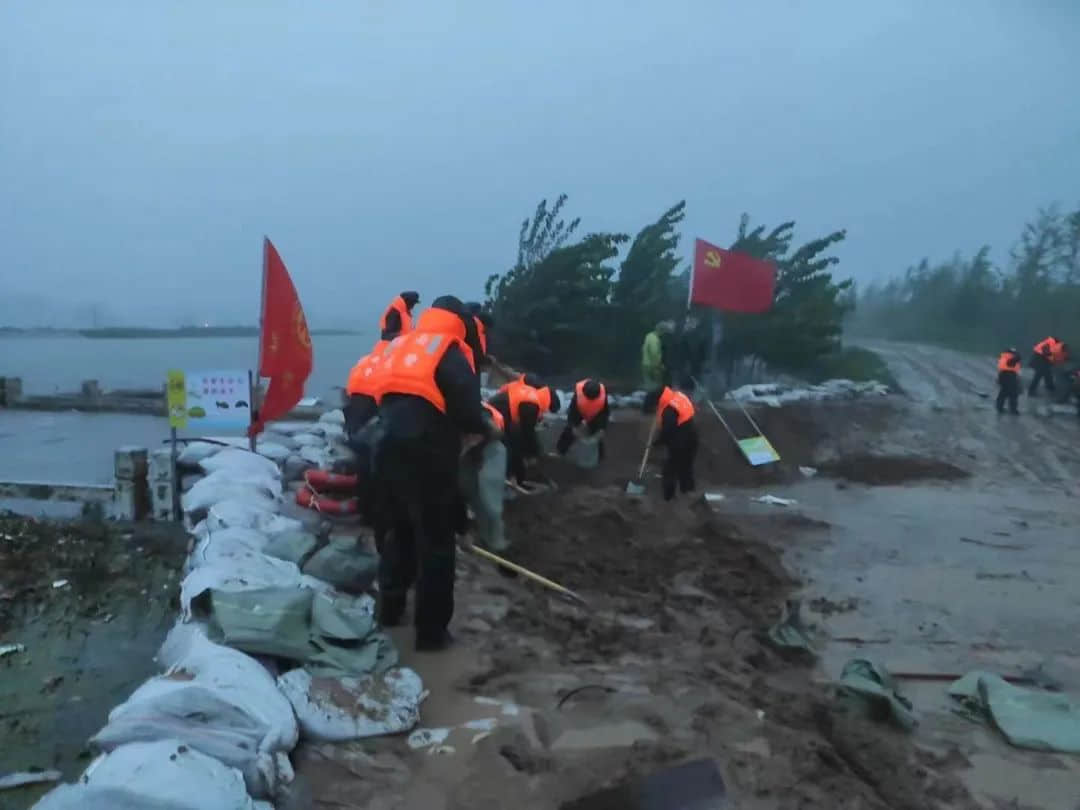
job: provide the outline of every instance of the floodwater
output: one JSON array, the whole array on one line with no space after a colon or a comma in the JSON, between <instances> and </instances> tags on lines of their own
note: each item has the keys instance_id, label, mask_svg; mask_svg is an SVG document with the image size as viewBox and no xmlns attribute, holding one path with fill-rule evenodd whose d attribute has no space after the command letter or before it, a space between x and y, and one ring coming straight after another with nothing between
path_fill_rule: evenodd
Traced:
<instances>
[{"instance_id":1,"label":"floodwater","mask_svg":"<svg viewBox=\"0 0 1080 810\"><path fill-rule=\"evenodd\" d=\"M22 377L24 394L41 395L77 390L82 380L97 379L104 389L154 388L163 385L168 369L202 370L255 369L259 344L256 337L134 339L97 339L66 335L52 337L0 336L0 376ZM370 349L377 336L372 334L313 336L314 367L306 388L307 395L325 397L336 387L342 386L352 365Z\"/></svg>"}]
</instances>

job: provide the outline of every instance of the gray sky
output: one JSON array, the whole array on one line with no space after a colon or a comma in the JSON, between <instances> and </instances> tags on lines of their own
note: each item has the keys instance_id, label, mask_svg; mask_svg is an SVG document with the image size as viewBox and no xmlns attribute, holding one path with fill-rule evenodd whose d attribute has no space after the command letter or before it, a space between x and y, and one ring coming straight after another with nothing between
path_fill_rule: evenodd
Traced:
<instances>
[{"instance_id":1,"label":"gray sky","mask_svg":"<svg viewBox=\"0 0 1080 810\"><path fill-rule=\"evenodd\" d=\"M398 289L417 288L426 302L445 292L479 298L484 278L514 261L518 226L540 198L565 191L585 230L636 230L681 198L688 200L684 248L696 237L728 243L742 210L771 225L792 217L804 238L846 226L840 273L863 281L901 270L922 256L941 257L990 242L998 260L1040 204L1080 202L1080 4L1069 0L834 0L769 2L588 0L423 2L240 0L4 0L0 7L0 242L3 248L0 323L87 322L91 304L119 323L256 322L262 234L270 235L287 261L313 326L367 322Z\"/></svg>"}]
</instances>

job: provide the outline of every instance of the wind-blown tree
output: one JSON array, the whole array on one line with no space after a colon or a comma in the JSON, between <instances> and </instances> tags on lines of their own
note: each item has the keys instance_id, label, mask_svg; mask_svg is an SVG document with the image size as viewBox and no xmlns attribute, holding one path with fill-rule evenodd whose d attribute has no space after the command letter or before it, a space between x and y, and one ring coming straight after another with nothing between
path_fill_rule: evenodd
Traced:
<instances>
[{"instance_id":1,"label":"wind-blown tree","mask_svg":"<svg viewBox=\"0 0 1080 810\"><path fill-rule=\"evenodd\" d=\"M826 252L846 237L845 230L836 231L791 250L795 222L785 222L769 231L762 225L750 230L748 216L743 214L737 236L729 249L774 262L778 271L772 310L762 315L724 314L723 319L723 338L719 353L730 369L744 357L756 357L773 367L793 371L811 370L821 359L839 349L844 317L851 306L851 280L835 282L830 270L839 260Z\"/></svg>"},{"instance_id":2,"label":"wind-blown tree","mask_svg":"<svg viewBox=\"0 0 1080 810\"><path fill-rule=\"evenodd\" d=\"M503 360L543 373L570 371L576 365L605 360L612 347L613 336L610 297L615 268L609 262L618 254L619 245L629 240L625 234L592 233L571 244L566 244L578 226L580 219L567 222L557 218L566 200L562 194L550 210L542 200L532 220L525 220L519 236L518 262L506 274L490 276L486 286L486 308L495 316L497 352Z\"/></svg>"},{"instance_id":3,"label":"wind-blown tree","mask_svg":"<svg viewBox=\"0 0 1080 810\"><path fill-rule=\"evenodd\" d=\"M685 294L679 299L675 273L679 260L676 252L681 237L676 228L685 216L685 201L680 201L665 212L657 221L643 227L634 239L620 266L619 274L613 288L612 303L618 310L618 325L622 339L626 341L643 336L660 319L674 315L685 306Z\"/></svg>"}]
</instances>

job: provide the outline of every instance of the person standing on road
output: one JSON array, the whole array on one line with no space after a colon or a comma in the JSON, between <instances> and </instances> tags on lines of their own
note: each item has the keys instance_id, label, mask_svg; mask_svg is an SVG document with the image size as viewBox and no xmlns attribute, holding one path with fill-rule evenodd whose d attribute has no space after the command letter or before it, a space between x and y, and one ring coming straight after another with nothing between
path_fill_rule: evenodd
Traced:
<instances>
[{"instance_id":1,"label":"person standing on road","mask_svg":"<svg viewBox=\"0 0 1080 810\"><path fill-rule=\"evenodd\" d=\"M416 582L414 619L416 650L442 650L452 641L447 628L454 610L455 530L461 528L462 502L457 483L463 436L474 435L489 439L494 430L481 405L480 387L471 348L466 344L466 319L472 320L458 299L443 295L417 319L416 329L389 347L377 370L380 434L376 443L374 468L389 534L378 534L380 555L378 577L380 593L379 620L385 627L399 624L405 611L408 589Z\"/></svg>"},{"instance_id":2,"label":"person standing on road","mask_svg":"<svg viewBox=\"0 0 1080 810\"><path fill-rule=\"evenodd\" d=\"M1054 336L1049 336L1034 346L1031 362L1034 375L1028 389L1028 396L1036 396L1039 383L1044 382L1046 390L1052 393L1056 390L1053 375L1053 366L1057 358L1062 356L1062 345Z\"/></svg>"},{"instance_id":3,"label":"person standing on road","mask_svg":"<svg viewBox=\"0 0 1080 810\"><path fill-rule=\"evenodd\" d=\"M1021 360L1020 356L1015 348L1011 348L999 355L997 367L998 371L997 380L999 391L996 402L997 413L1003 413L1005 404L1008 403L1011 414L1018 414L1018 399L1021 387L1020 379L1021 365Z\"/></svg>"},{"instance_id":4,"label":"person standing on road","mask_svg":"<svg viewBox=\"0 0 1080 810\"><path fill-rule=\"evenodd\" d=\"M669 387L665 387L659 397L656 416L659 428L659 434L654 442L654 446L667 445L667 455L662 470L662 483L664 498L668 502L674 498L677 484L680 491L685 494L695 490L694 465L698 443L698 438L694 419L695 409L689 397Z\"/></svg>"},{"instance_id":5,"label":"person standing on road","mask_svg":"<svg viewBox=\"0 0 1080 810\"><path fill-rule=\"evenodd\" d=\"M662 345L661 334L667 326L664 322L660 322L653 330L647 333L643 341L641 353L641 363L643 384L646 392L658 392L663 388L664 382L663 343Z\"/></svg>"},{"instance_id":6,"label":"person standing on road","mask_svg":"<svg viewBox=\"0 0 1080 810\"><path fill-rule=\"evenodd\" d=\"M598 381L591 379L583 379L576 384L567 411L567 423L557 441L556 450L561 455L565 455L574 442L576 438L593 437L597 444L598 456L601 461L604 457L604 447L603 438L610 419L610 410L605 386Z\"/></svg>"}]
</instances>

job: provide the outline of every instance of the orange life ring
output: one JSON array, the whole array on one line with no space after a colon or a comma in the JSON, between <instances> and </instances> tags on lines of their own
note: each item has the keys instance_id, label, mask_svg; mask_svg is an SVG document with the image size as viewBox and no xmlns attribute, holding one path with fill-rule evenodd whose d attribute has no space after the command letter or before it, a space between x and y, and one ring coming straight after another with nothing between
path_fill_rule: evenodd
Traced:
<instances>
[{"instance_id":1,"label":"orange life ring","mask_svg":"<svg viewBox=\"0 0 1080 810\"><path fill-rule=\"evenodd\" d=\"M339 500L321 495L307 486L297 491L296 502L301 506L312 509L318 512L331 515L349 515L356 514L359 510L359 499L355 497L343 500Z\"/></svg>"},{"instance_id":2,"label":"orange life ring","mask_svg":"<svg viewBox=\"0 0 1080 810\"><path fill-rule=\"evenodd\" d=\"M311 469L304 472L304 480L311 489L318 491L355 491L358 483L357 475L338 474L316 469Z\"/></svg>"}]
</instances>

